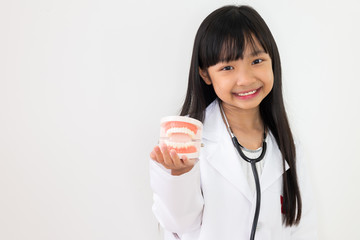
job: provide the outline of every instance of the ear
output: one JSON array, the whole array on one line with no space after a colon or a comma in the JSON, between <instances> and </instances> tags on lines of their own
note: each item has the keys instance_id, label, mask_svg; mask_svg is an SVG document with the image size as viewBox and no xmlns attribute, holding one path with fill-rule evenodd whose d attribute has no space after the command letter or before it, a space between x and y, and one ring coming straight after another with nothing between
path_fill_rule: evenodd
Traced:
<instances>
[{"instance_id":1,"label":"ear","mask_svg":"<svg viewBox=\"0 0 360 240\"><path fill-rule=\"evenodd\" d=\"M211 80L206 70L202 70L199 66L199 73L201 77L207 85L211 85Z\"/></svg>"}]
</instances>

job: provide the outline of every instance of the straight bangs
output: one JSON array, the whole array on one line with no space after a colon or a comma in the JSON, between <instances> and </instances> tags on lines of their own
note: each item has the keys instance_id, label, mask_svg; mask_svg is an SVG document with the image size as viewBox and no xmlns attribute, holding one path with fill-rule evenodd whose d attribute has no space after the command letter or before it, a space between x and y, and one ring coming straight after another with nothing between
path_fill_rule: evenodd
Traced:
<instances>
[{"instance_id":1,"label":"straight bangs","mask_svg":"<svg viewBox=\"0 0 360 240\"><path fill-rule=\"evenodd\" d=\"M248 17L236 11L235 12L229 11L224 13L214 21L211 22L208 27L207 32L201 40L199 47L199 66L202 70L221 62L226 62L243 59L246 48L250 47L251 52L255 52L259 50L257 44L257 41L267 54L269 49L265 44L265 40L258 35L259 30L251 21Z\"/></svg>"}]
</instances>

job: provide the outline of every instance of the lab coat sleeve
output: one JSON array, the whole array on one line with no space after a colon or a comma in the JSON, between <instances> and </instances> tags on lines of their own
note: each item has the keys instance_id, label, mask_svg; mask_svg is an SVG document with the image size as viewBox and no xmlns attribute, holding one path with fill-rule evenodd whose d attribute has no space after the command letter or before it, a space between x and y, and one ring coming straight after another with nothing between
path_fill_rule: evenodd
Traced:
<instances>
[{"instance_id":1,"label":"lab coat sleeve","mask_svg":"<svg viewBox=\"0 0 360 240\"><path fill-rule=\"evenodd\" d=\"M179 176L173 176L163 166L152 160L150 160L150 181L153 192L154 203L152 209L161 226L168 231L181 234L197 230L201 225L204 200L201 192L199 163L196 163L192 169L188 172Z\"/></svg>"},{"instance_id":2,"label":"lab coat sleeve","mask_svg":"<svg viewBox=\"0 0 360 240\"><path fill-rule=\"evenodd\" d=\"M291 233L291 240L318 240L317 221L317 216L315 204L315 199L313 193L312 186L311 182L309 178L310 177L306 169L306 165L303 158L303 153L300 146L297 149L297 165L298 179L302 201L302 214L300 222L297 226L293 227Z\"/></svg>"}]
</instances>

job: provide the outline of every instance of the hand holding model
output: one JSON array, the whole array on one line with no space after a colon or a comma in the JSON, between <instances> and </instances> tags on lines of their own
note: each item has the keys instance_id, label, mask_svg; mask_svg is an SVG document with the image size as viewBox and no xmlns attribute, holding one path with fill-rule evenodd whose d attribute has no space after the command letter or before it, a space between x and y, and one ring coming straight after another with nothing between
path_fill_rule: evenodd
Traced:
<instances>
[{"instance_id":1,"label":"hand holding model","mask_svg":"<svg viewBox=\"0 0 360 240\"><path fill-rule=\"evenodd\" d=\"M150 155L151 159L152 159L157 162L164 166L166 168L171 170L171 174L176 176L181 175L190 171L193 167L197 159L190 159L185 155L180 158L174 149L169 150L168 147L164 144L163 143L160 147L156 145Z\"/></svg>"},{"instance_id":2,"label":"hand holding model","mask_svg":"<svg viewBox=\"0 0 360 240\"><path fill-rule=\"evenodd\" d=\"M171 117L166 117L161 120L160 138L159 145L154 148L150 155L151 159L161 164L166 168L171 170L171 175L181 175L190 171L198 159L201 145L202 123L195 119L182 116L169 116Z\"/></svg>"}]
</instances>

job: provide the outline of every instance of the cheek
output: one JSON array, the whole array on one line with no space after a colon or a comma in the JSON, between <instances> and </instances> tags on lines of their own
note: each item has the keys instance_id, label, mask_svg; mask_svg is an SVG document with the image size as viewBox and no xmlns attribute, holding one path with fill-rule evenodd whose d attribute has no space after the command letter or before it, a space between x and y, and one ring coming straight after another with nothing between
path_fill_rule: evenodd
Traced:
<instances>
[{"instance_id":1,"label":"cheek","mask_svg":"<svg viewBox=\"0 0 360 240\"><path fill-rule=\"evenodd\" d=\"M273 89L274 79L273 75L270 75L269 78L268 82L268 86L271 91L272 87Z\"/></svg>"},{"instance_id":2,"label":"cheek","mask_svg":"<svg viewBox=\"0 0 360 240\"><path fill-rule=\"evenodd\" d=\"M220 96L223 90L222 90L221 86L218 85L213 83L213 87L215 92L217 96Z\"/></svg>"},{"instance_id":3,"label":"cheek","mask_svg":"<svg viewBox=\"0 0 360 240\"><path fill-rule=\"evenodd\" d=\"M274 77L272 69L269 70L264 72L263 77L264 78L262 78L265 85L265 88L270 92L271 88L272 89L274 82Z\"/></svg>"},{"instance_id":4,"label":"cheek","mask_svg":"<svg viewBox=\"0 0 360 240\"><path fill-rule=\"evenodd\" d=\"M218 96L220 95L224 95L226 93L230 91L231 87L229 87L224 81L220 84L219 82L213 82L213 86L215 91Z\"/></svg>"}]
</instances>

